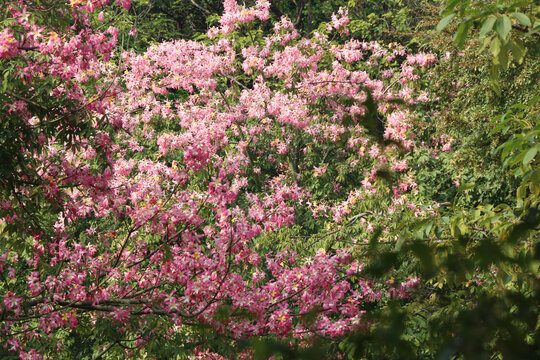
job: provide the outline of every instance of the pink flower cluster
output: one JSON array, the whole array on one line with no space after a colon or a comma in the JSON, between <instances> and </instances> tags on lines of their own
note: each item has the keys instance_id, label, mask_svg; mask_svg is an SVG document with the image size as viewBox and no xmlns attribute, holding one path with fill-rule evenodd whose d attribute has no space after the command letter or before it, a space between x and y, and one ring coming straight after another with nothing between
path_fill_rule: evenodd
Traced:
<instances>
[{"instance_id":1,"label":"pink flower cluster","mask_svg":"<svg viewBox=\"0 0 540 360\"><path fill-rule=\"evenodd\" d=\"M228 34L235 30L239 24L245 24L253 21L257 19L264 21L269 18L269 14L270 2L267 0L257 0L253 8L247 8L244 6L239 6L236 0L225 0L223 4L224 6L224 12L220 20L221 27L219 31L223 34Z\"/></svg>"},{"instance_id":2,"label":"pink flower cluster","mask_svg":"<svg viewBox=\"0 0 540 360\"><path fill-rule=\"evenodd\" d=\"M14 37L11 28L5 28L0 34L0 60L6 58L12 57L18 54L18 41Z\"/></svg>"},{"instance_id":3,"label":"pink flower cluster","mask_svg":"<svg viewBox=\"0 0 540 360\"><path fill-rule=\"evenodd\" d=\"M338 11L338 14L333 13L331 19L331 25L330 22L327 26L329 31L342 29L347 25L349 24L348 9L340 7ZM348 34L348 30L345 29L345 34Z\"/></svg>"}]
</instances>

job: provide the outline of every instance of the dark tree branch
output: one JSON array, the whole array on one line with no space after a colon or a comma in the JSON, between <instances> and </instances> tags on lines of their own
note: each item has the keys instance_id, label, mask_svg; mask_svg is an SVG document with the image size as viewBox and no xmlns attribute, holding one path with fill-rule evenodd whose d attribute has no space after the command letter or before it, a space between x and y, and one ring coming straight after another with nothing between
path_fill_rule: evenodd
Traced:
<instances>
[{"instance_id":1,"label":"dark tree branch","mask_svg":"<svg viewBox=\"0 0 540 360\"><path fill-rule=\"evenodd\" d=\"M190 0L191 3L200 10L204 12L205 14L210 15L211 13L210 11L203 7L193 0Z\"/></svg>"}]
</instances>

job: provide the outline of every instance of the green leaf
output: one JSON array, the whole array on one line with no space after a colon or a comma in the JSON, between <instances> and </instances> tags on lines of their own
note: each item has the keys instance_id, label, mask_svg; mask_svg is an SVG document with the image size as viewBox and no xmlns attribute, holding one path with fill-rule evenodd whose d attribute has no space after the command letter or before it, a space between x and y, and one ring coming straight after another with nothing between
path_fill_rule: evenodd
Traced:
<instances>
[{"instance_id":1,"label":"green leaf","mask_svg":"<svg viewBox=\"0 0 540 360\"><path fill-rule=\"evenodd\" d=\"M468 233L468 228L466 224L465 224L463 220L462 220L458 222L457 225L460 231L460 235L461 233L462 235Z\"/></svg>"},{"instance_id":2,"label":"green leaf","mask_svg":"<svg viewBox=\"0 0 540 360\"><path fill-rule=\"evenodd\" d=\"M531 175L530 179L533 184L540 184L540 168L537 168Z\"/></svg>"},{"instance_id":3,"label":"green leaf","mask_svg":"<svg viewBox=\"0 0 540 360\"><path fill-rule=\"evenodd\" d=\"M450 231L452 236L457 238L458 237L461 235L458 223L459 223L459 219L457 218L452 218L450 225Z\"/></svg>"},{"instance_id":4,"label":"green leaf","mask_svg":"<svg viewBox=\"0 0 540 360\"><path fill-rule=\"evenodd\" d=\"M478 53L481 54L487 47L490 43L491 41L491 37L485 37L480 48L479 47Z\"/></svg>"},{"instance_id":5,"label":"green leaf","mask_svg":"<svg viewBox=\"0 0 540 360\"><path fill-rule=\"evenodd\" d=\"M440 32L445 28L447 27L447 26L455 16L457 14L453 13L449 15L448 15L441 19L436 28L437 31Z\"/></svg>"},{"instance_id":6,"label":"green leaf","mask_svg":"<svg viewBox=\"0 0 540 360\"><path fill-rule=\"evenodd\" d=\"M529 149L524 156L523 161L523 165L527 165L530 161L534 159L536 155L538 150L537 147L533 147Z\"/></svg>"},{"instance_id":7,"label":"green leaf","mask_svg":"<svg viewBox=\"0 0 540 360\"><path fill-rule=\"evenodd\" d=\"M407 240L405 236L400 236L397 242L396 243L395 247L395 251L400 251L403 246L403 245L406 241Z\"/></svg>"},{"instance_id":8,"label":"green leaf","mask_svg":"<svg viewBox=\"0 0 540 360\"><path fill-rule=\"evenodd\" d=\"M471 23L467 21L468 22L463 22L458 26L458 30L455 36L455 37L454 41L457 47L462 47L468 34L468 32L471 26Z\"/></svg>"},{"instance_id":9,"label":"green leaf","mask_svg":"<svg viewBox=\"0 0 540 360\"><path fill-rule=\"evenodd\" d=\"M532 25L531 21L527 15L523 13L519 12L515 12L511 14L520 24L524 26L531 27Z\"/></svg>"},{"instance_id":10,"label":"green leaf","mask_svg":"<svg viewBox=\"0 0 540 360\"><path fill-rule=\"evenodd\" d=\"M457 191L460 193L474 188L475 184L473 183L466 183L461 185L460 185Z\"/></svg>"},{"instance_id":11,"label":"green leaf","mask_svg":"<svg viewBox=\"0 0 540 360\"><path fill-rule=\"evenodd\" d=\"M496 20L498 20L494 17L489 17L483 24L480 30L479 37L483 37L484 36L492 30Z\"/></svg>"},{"instance_id":12,"label":"green leaf","mask_svg":"<svg viewBox=\"0 0 540 360\"><path fill-rule=\"evenodd\" d=\"M516 192L516 198L519 199L524 199L526 195L527 186L522 185L520 186L519 186Z\"/></svg>"},{"instance_id":13,"label":"green leaf","mask_svg":"<svg viewBox=\"0 0 540 360\"><path fill-rule=\"evenodd\" d=\"M499 76L499 67L495 64L494 63L490 70L490 81L492 88L495 92L496 94L500 96L501 95L500 84L498 80Z\"/></svg>"},{"instance_id":14,"label":"green leaf","mask_svg":"<svg viewBox=\"0 0 540 360\"><path fill-rule=\"evenodd\" d=\"M518 43L513 41L508 42L508 47L509 47L512 54L513 59L519 63L522 63L524 56L524 50L522 46Z\"/></svg>"},{"instance_id":15,"label":"green leaf","mask_svg":"<svg viewBox=\"0 0 540 360\"><path fill-rule=\"evenodd\" d=\"M500 52L501 48L501 42L499 38L498 37L494 37L491 42L490 48L491 52L494 57L497 57Z\"/></svg>"},{"instance_id":16,"label":"green leaf","mask_svg":"<svg viewBox=\"0 0 540 360\"><path fill-rule=\"evenodd\" d=\"M461 0L448 0L446 4L446 6L442 11L442 13L446 13L453 10L456 6Z\"/></svg>"},{"instance_id":17,"label":"green leaf","mask_svg":"<svg viewBox=\"0 0 540 360\"><path fill-rule=\"evenodd\" d=\"M6 92L6 91L8 87L8 80L10 73L7 71L5 71L4 74L4 79L2 85L2 93Z\"/></svg>"},{"instance_id":18,"label":"green leaf","mask_svg":"<svg viewBox=\"0 0 540 360\"><path fill-rule=\"evenodd\" d=\"M498 18L495 25L495 29L499 35L505 41L511 29L511 21L509 17L507 16L503 16L499 18Z\"/></svg>"},{"instance_id":19,"label":"green leaf","mask_svg":"<svg viewBox=\"0 0 540 360\"><path fill-rule=\"evenodd\" d=\"M518 164L520 162L522 162L525 156L525 152L518 152L511 157L509 161L510 166L514 166Z\"/></svg>"},{"instance_id":20,"label":"green leaf","mask_svg":"<svg viewBox=\"0 0 540 360\"><path fill-rule=\"evenodd\" d=\"M502 51L499 52L498 58L498 62L502 67L502 68L506 70L508 67L508 53L506 48L503 48Z\"/></svg>"}]
</instances>

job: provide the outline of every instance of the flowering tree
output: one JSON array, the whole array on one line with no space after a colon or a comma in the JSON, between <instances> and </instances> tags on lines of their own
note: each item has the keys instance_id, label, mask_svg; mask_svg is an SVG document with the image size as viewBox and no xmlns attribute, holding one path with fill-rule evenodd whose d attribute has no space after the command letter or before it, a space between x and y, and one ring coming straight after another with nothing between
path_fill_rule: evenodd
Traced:
<instances>
[{"instance_id":1,"label":"flowering tree","mask_svg":"<svg viewBox=\"0 0 540 360\"><path fill-rule=\"evenodd\" d=\"M339 10L328 25L310 38L301 38L287 17L276 22L268 35L257 26L269 18L269 2L259 1L252 7L239 6L235 1L225 1L220 26L209 30L206 41L176 41L152 45L145 53L123 52L111 58L118 37L115 28L98 31L101 17L92 13L108 1L72 1L70 6L59 5L52 10L63 18L58 24L44 25L47 8L37 2L15 1L10 3L0 48L0 66L4 69L2 123L8 131L0 151L12 160L2 167L1 227L7 240L0 244L1 303L0 308L0 335L6 351L22 358L43 358L54 352L98 357L116 352L137 358L148 352L159 354L156 344L170 343L189 351L200 344L205 329L234 342L256 336L294 337L306 345L313 336L340 337L371 326L362 318L366 310L387 299L407 298L420 281L415 276L371 278L363 275L362 246L377 229L388 239L402 208L420 217L432 212L438 205L421 206L408 199L417 186L403 155L417 148L409 126L415 115L410 105L430 101L428 93L421 91L421 75L436 58L433 54L407 54L403 46L361 42L347 37L347 11ZM327 244L323 240L355 225L355 235ZM273 242L288 229L291 247ZM197 356L204 358L209 352L204 347Z\"/></svg>"}]
</instances>

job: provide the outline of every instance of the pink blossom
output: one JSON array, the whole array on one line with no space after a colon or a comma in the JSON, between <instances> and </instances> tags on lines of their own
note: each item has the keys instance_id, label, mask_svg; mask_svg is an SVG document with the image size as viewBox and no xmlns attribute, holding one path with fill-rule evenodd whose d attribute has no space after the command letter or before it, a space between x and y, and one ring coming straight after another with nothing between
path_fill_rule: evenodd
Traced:
<instances>
[{"instance_id":1,"label":"pink blossom","mask_svg":"<svg viewBox=\"0 0 540 360\"><path fill-rule=\"evenodd\" d=\"M331 18L332 20L332 27L337 30L341 29L347 25L348 23L349 25L348 9L340 7L337 14L333 13Z\"/></svg>"},{"instance_id":2,"label":"pink blossom","mask_svg":"<svg viewBox=\"0 0 540 360\"><path fill-rule=\"evenodd\" d=\"M14 37L11 28L6 28L0 32L0 59L8 58L17 55L18 51L18 42Z\"/></svg>"}]
</instances>

